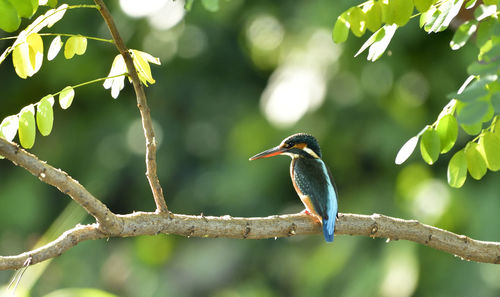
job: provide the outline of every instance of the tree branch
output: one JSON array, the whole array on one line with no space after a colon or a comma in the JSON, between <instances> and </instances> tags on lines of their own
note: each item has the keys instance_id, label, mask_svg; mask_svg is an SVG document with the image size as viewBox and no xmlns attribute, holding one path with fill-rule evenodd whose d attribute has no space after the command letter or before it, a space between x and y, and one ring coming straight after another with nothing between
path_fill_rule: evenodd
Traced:
<instances>
[{"instance_id":1,"label":"tree branch","mask_svg":"<svg viewBox=\"0 0 500 297\"><path fill-rule=\"evenodd\" d=\"M123 57L127 67L128 73L133 85L137 100L137 105L141 116L143 129L146 141L146 176L150 185L158 212L168 212L168 210L164 197L162 188L157 175L156 154L156 140L149 109L144 89L141 83L129 52L122 39L118 31L110 13L106 6L102 0L94 0L101 14L109 29L115 44L117 48Z\"/></svg>"},{"instance_id":2,"label":"tree branch","mask_svg":"<svg viewBox=\"0 0 500 297\"><path fill-rule=\"evenodd\" d=\"M127 237L143 235L155 235L160 233L173 234L190 237L215 238L261 239L321 233L321 226L309 216L304 213L256 218L234 218L230 216L215 217L211 216L170 215L161 213L152 213L139 212L127 215L119 215L123 225L123 230L116 232L104 233L99 231L97 224L78 226L63 233L59 238L48 244L35 250L15 256L0 257L0 270L21 268L27 259L31 257L31 265L60 255L80 242L111 237ZM412 220L404 220L376 214L370 215L340 214L336 226L335 235L360 235L385 238L393 240L404 239L423 244L436 249L450 253L466 260L489 263L500 264L500 243L476 240Z\"/></svg>"},{"instance_id":3,"label":"tree branch","mask_svg":"<svg viewBox=\"0 0 500 297\"><path fill-rule=\"evenodd\" d=\"M35 156L20 148L19 145L8 141L0 137L0 155L4 156L15 164L22 167L38 178L42 181L57 188L63 193L69 195L73 200L79 204L90 214L96 219L101 230L107 232L118 232L121 228L121 223L117 216L110 211L105 205L90 193L77 181L60 169L57 169L40 160Z\"/></svg>"}]
</instances>

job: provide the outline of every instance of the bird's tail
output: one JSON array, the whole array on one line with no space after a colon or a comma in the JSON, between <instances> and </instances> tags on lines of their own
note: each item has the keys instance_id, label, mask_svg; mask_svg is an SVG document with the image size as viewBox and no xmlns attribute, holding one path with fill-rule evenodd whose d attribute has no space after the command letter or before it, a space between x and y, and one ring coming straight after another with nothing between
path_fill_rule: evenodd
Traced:
<instances>
[{"instance_id":1,"label":"bird's tail","mask_svg":"<svg viewBox=\"0 0 500 297\"><path fill-rule=\"evenodd\" d=\"M327 218L323 218L322 223L323 221L323 229L324 237L327 242L333 242L334 238L334 231L336 216L334 215L335 216L330 216Z\"/></svg>"}]
</instances>

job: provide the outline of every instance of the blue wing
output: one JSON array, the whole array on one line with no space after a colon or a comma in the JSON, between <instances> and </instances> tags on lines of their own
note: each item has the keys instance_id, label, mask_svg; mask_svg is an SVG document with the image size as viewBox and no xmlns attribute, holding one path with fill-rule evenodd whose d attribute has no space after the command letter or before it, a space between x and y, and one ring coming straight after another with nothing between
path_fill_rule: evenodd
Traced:
<instances>
[{"instance_id":1,"label":"blue wing","mask_svg":"<svg viewBox=\"0 0 500 297\"><path fill-rule=\"evenodd\" d=\"M336 218L338 209L337 198L337 194L333 180L328 169L322 160L318 159L310 159L298 158L294 164L295 168L294 173L295 181L303 195L309 196L316 212L322 217L323 229L324 237L327 242L332 242L334 238L334 231Z\"/></svg>"}]
</instances>

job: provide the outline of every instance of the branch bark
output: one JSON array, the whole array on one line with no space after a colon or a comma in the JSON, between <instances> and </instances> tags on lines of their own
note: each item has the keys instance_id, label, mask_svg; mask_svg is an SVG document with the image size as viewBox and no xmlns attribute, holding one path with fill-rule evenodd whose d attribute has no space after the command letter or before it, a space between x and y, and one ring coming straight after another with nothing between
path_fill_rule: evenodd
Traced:
<instances>
[{"instance_id":1,"label":"branch bark","mask_svg":"<svg viewBox=\"0 0 500 297\"><path fill-rule=\"evenodd\" d=\"M21 268L29 257L32 265L60 255L80 242L111 237L127 237L143 235L153 235L161 233L179 235L189 237L214 238L262 239L321 233L321 225L304 213L256 218L239 218L228 216L219 217L156 213L137 212L132 214L118 216L123 223L123 230L116 232L104 233L100 231L97 224L78 226L65 232L56 240L44 246L32 251L13 256L0 257L0 270ZM465 260L489 263L500 264L500 243L475 240L465 236L420 223L414 220L404 220L377 214L370 215L346 214L340 214L336 226L335 235L362 235L371 237L387 238L393 240L404 239L416 242L457 256Z\"/></svg>"},{"instance_id":2,"label":"branch bark","mask_svg":"<svg viewBox=\"0 0 500 297\"><path fill-rule=\"evenodd\" d=\"M133 85L136 96L138 109L139 109L141 117L143 129L146 141L146 176L150 185L155 203L157 208L156 212L164 212L168 213L168 209L164 197L161 185L157 175L156 154L156 140L149 109L144 89L141 83L129 52L122 39L118 31L111 15L105 4L102 0L93 0L98 7L100 12L109 29L115 44L120 53L123 57L126 65L128 73Z\"/></svg>"}]
</instances>

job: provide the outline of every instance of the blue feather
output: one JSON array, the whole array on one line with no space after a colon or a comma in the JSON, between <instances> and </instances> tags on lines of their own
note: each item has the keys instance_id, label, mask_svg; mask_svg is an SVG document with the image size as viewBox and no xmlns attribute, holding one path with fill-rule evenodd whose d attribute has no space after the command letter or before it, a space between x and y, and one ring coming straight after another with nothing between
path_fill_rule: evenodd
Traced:
<instances>
[{"instance_id":1,"label":"blue feather","mask_svg":"<svg viewBox=\"0 0 500 297\"><path fill-rule=\"evenodd\" d=\"M332 242L334 239L334 232L337 212L338 210L337 195L334 187L329 177L327 180L327 193L328 195L326 203L326 216L323 217L323 231L326 242ZM330 175L327 168L323 162L321 162L322 168L325 176L330 177Z\"/></svg>"}]
</instances>

